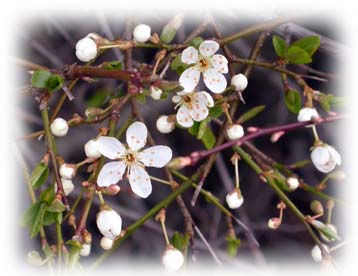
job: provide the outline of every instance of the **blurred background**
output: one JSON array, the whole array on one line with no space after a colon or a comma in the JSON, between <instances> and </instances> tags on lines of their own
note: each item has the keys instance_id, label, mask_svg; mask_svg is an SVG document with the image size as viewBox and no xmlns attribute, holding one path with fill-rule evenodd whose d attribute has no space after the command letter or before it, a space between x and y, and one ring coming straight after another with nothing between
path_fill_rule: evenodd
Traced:
<instances>
[{"instance_id":1,"label":"blurred background","mask_svg":"<svg viewBox=\"0 0 358 276\"><path fill-rule=\"evenodd\" d=\"M152 26L152 33L161 33L162 29L174 14L160 14L141 17L123 16L113 17L98 13L67 17L40 15L37 19L25 20L17 29L17 57L51 68L61 68L66 64L81 63L75 57L75 43L89 33L94 32L110 39L123 36L128 18L134 25L144 23ZM260 244L260 252L267 263L311 262L310 250L314 244L303 226L289 209L285 211L282 227L274 231L267 228L267 220L278 215L276 206L280 199L243 161L239 163L241 189L246 203L233 213L247 224ZM345 48L339 25L334 19L318 14L309 18L300 17L273 30L264 44L258 61L273 62L277 60L272 45L272 34L278 34L292 41L314 33L324 37L326 42L316 53L310 66L315 69L341 76L344 65L339 54ZM249 84L243 95L247 104L241 104L235 118L254 106L266 105L266 109L255 118L245 123L244 127L253 126L266 127L296 122L296 115L289 112L284 103L284 92L279 73L255 66L249 78ZM222 262L234 266L255 266L257 261L254 257L241 227L234 223L235 231L241 241L236 257L232 258L226 252L227 225L221 212L200 196L195 207L189 205L195 190L190 189L182 195L195 222ZM156 101L148 97L147 103L139 104L148 128L158 144L167 145L173 149L174 156L186 155L205 146L183 129L177 128L170 134L160 134L154 126L159 115L173 113L173 104L170 97L164 101ZM160 225L152 219L134 233L112 256L110 260L131 260L134 256L139 259L160 260L165 244ZM277 143L271 143L269 137L262 137L251 142L269 156L283 164L291 164L300 160L309 159L309 150L313 142L312 132L307 129L300 129L284 135ZM131 195L128 182L120 183L122 191L115 197L106 197L106 201L122 216L124 227L128 226L171 192L168 188L152 181L153 193L145 200ZM88 105L99 94L108 96L124 87L120 81L100 80L94 83L79 82L71 92L76 96L72 102L66 101L58 117L68 119L75 113L83 115ZM87 125L71 128L67 136L57 139L58 151L67 163L77 163L85 158L83 147L86 142L97 135L99 128L105 126L106 122L100 125ZM230 161L232 150L227 150L220 154L204 186L225 205L225 195L234 188L234 168ZM251 16L229 11L224 14L211 14L223 36L234 33L279 15L274 13L263 16ZM23 123L23 135L42 129L42 120L35 102L30 96L24 96L19 93L17 115ZM30 169L34 168L46 151L44 140L33 139L16 141ZM338 122L317 127L321 140L335 146L345 160L347 152L335 137L342 129ZM103 252L99 244L100 236L95 221L99 203L96 199L90 213L87 228L93 235L92 254L82 262L90 261ZM176 231L184 233L184 220L174 201L167 209L167 225L170 236ZM339 96L345 96L339 88L343 80L338 77L325 82L307 79L307 83L314 89ZM180 43L204 18L187 12L174 41ZM229 45L231 52L247 59L258 35L254 34ZM25 252L41 248L38 239L30 240L27 229L20 228L19 232L20 242L18 243L20 258L26 258ZM289 194L290 198L304 214L310 214L309 203L317 197L301 190ZM311 163L295 172L313 187L325 177ZM190 256L194 255L197 262L214 262L203 242L196 235L195 250L189 253L190 262L194 261ZM152 64L156 51L152 49L137 49L133 51L134 61ZM19 197L18 215L30 205L25 182L16 183ZM330 180L326 193L342 198L347 181L336 183ZM15 72L18 77L19 90L30 83L31 76L22 66L17 66ZM82 181L87 180L88 174L80 170L74 180L77 189L68 197L71 204L79 193ZM124 55L118 50L109 50L94 63L122 59ZM333 223L337 225L340 234L344 237L345 228L341 227L340 206L336 205L333 214ZM128 118L131 110L127 107L122 111L118 127ZM310 74L304 66L288 66L292 70L305 74ZM206 31L200 35L205 39L215 37L209 25ZM70 227L65 227L64 240L71 239L73 232ZM165 178L159 169L149 169L150 175ZM178 76L175 72L168 70L166 79L177 80ZM48 229L49 243L55 243L54 229ZM183 173L190 176L197 168L186 168ZM51 111L57 100L54 96L49 105ZM235 72L243 72L244 66L237 66ZM325 115L325 111L317 105L320 114ZM213 129L216 134L219 126L212 124ZM301 91L300 87L290 82L291 86ZM343 107L334 111L343 111ZM339 256L339 250L334 256Z\"/></svg>"}]
</instances>

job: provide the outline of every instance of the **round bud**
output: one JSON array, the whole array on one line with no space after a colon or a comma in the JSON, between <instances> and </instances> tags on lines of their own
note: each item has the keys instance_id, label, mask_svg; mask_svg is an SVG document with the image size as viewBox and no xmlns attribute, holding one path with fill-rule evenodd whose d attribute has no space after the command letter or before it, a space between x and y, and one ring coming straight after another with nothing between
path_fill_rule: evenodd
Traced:
<instances>
[{"instance_id":1,"label":"round bud","mask_svg":"<svg viewBox=\"0 0 358 276\"><path fill-rule=\"evenodd\" d=\"M91 249L91 244L85 243L83 245L82 243L82 248L80 252L80 255L84 257L86 257L90 255Z\"/></svg>"},{"instance_id":2,"label":"round bud","mask_svg":"<svg viewBox=\"0 0 358 276\"><path fill-rule=\"evenodd\" d=\"M338 171L335 171L329 174L329 178L339 181L342 181L346 179L346 175L344 171L340 170L336 170Z\"/></svg>"},{"instance_id":3,"label":"round bud","mask_svg":"<svg viewBox=\"0 0 358 276\"><path fill-rule=\"evenodd\" d=\"M297 178L295 177L289 177L286 179L286 183L289 189L292 191L296 190L299 186L299 182Z\"/></svg>"},{"instance_id":4,"label":"round bud","mask_svg":"<svg viewBox=\"0 0 358 276\"><path fill-rule=\"evenodd\" d=\"M337 240L336 238L332 237L328 237L325 235L321 233L323 232L319 232L320 235L323 240L327 242L333 242ZM326 227L330 229L331 231L337 235L338 235L338 231L336 226L332 224L326 224Z\"/></svg>"},{"instance_id":5,"label":"round bud","mask_svg":"<svg viewBox=\"0 0 358 276\"><path fill-rule=\"evenodd\" d=\"M316 109L314 108L303 107L299 112L297 119L300 122L310 121L313 118L319 118L319 115Z\"/></svg>"},{"instance_id":6,"label":"round bud","mask_svg":"<svg viewBox=\"0 0 358 276\"><path fill-rule=\"evenodd\" d=\"M152 85L150 88L150 92L151 92L150 96L155 100L160 100L161 98L162 93L163 91L159 88L155 86Z\"/></svg>"},{"instance_id":7,"label":"round bud","mask_svg":"<svg viewBox=\"0 0 358 276\"><path fill-rule=\"evenodd\" d=\"M75 176L76 172L75 165L71 164L70 164L65 163L60 166L59 172L62 178L70 180L71 179Z\"/></svg>"},{"instance_id":8,"label":"round bud","mask_svg":"<svg viewBox=\"0 0 358 276\"><path fill-rule=\"evenodd\" d=\"M66 196L68 196L74 189L74 185L71 179L69 179L61 178L61 180L63 188L65 195ZM57 192L57 185L55 185L54 190L56 194Z\"/></svg>"},{"instance_id":9,"label":"round bud","mask_svg":"<svg viewBox=\"0 0 358 276\"><path fill-rule=\"evenodd\" d=\"M113 184L112 184L107 187L102 187L102 189L101 189L103 194L112 196L118 194L120 190L120 189L119 185Z\"/></svg>"},{"instance_id":10,"label":"round bud","mask_svg":"<svg viewBox=\"0 0 358 276\"><path fill-rule=\"evenodd\" d=\"M241 190L235 189L234 190L226 195L226 201L228 206L232 209L236 209L240 207L243 203L244 201L244 199L240 191Z\"/></svg>"},{"instance_id":11,"label":"round bud","mask_svg":"<svg viewBox=\"0 0 358 276\"><path fill-rule=\"evenodd\" d=\"M242 91L246 89L248 82L248 81L245 75L243 74L238 74L234 76L233 76L231 80L231 85L234 86L237 91Z\"/></svg>"},{"instance_id":12,"label":"round bud","mask_svg":"<svg viewBox=\"0 0 358 276\"><path fill-rule=\"evenodd\" d=\"M113 210L112 209L110 210L104 210L100 211L97 217L96 223L99 230L102 234L105 237L113 240L114 239L121 233L122 227L122 220L119 214Z\"/></svg>"},{"instance_id":13,"label":"round bud","mask_svg":"<svg viewBox=\"0 0 358 276\"><path fill-rule=\"evenodd\" d=\"M151 35L151 30L150 26L144 24L140 24L135 27L133 31L133 37L136 42L143 43L149 40L149 39Z\"/></svg>"},{"instance_id":14,"label":"round bud","mask_svg":"<svg viewBox=\"0 0 358 276\"><path fill-rule=\"evenodd\" d=\"M272 218L270 218L267 224L268 228L275 230L276 229L281 225L281 221L280 218L276 217Z\"/></svg>"},{"instance_id":15,"label":"round bud","mask_svg":"<svg viewBox=\"0 0 358 276\"><path fill-rule=\"evenodd\" d=\"M93 59L97 56L97 53L98 51L96 42L90 37L85 37L81 39L76 43L76 57L83 62L87 62Z\"/></svg>"},{"instance_id":16,"label":"round bud","mask_svg":"<svg viewBox=\"0 0 358 276\"><path fill-rule=\"evenodd\" d=\"M164 115L160 115L156 122L156 126L159 132L164 133L169 133L173 131L175 127L175 122L169 118L169 116Z\"/></svg>"},{"instance_id":17,"label":"round bud","mask_svg":"<svg viewBox=\"0 0 358 276\"><path fill-rule=\"evenodd\" d=\"M311 202L310 207L310 208L314 214L322 214L324 213L324 209L322 205L318 200L315 200Z\"/></svg>"},{"instance_id":18,"label":"round bud","mask_svg":"<svg viewBox=\"0 0 358 276\"><path fill-rule=\"evenodd\" d=\"M184 263L184 257L182 253L177 249L170 245L169 245L164 252L162 258L162 262L166 270L172 272L179 270L183 265Z\"/></svg>"},{"instance_id":19,"label":"round bud","mask_svg":"<svg viewBox=\"0 0 358 276\"><path fill-rule=\"evenodd\" d=\"M244 131L243 127L239 124L233 124L228 128L226 132L228 137L230 140L234 140L239 139L244 136Z\"/></svg>"},{"instance_id":20,"label":"round bud","mask_svg":"<svg viewBox=\"0 0 358 276\"><path fill-rule=\"evenodd\" d=\"M106 237L102 237L101 241L100 242L101 247L105 250L110 250L112 248L113 244L113 240Z\"/></svg>"},{"instance_id":21,"label":"round bud","mask_svg":"<svg viewBox=\"0 0 358 276\"><path fill-rule=\"evenodd\" d=\"M84 149L85 153L88 158L92 158L96 159L102 156L101 155L101 154L99 150L98 151L98 146L96 141L95 139L91 139L84 145Z\"/></svg>"},{"instance_id":22,"label":"round bud","mask_svg":"<svg viewBox=\"0 0 358 276\"><path fill-rule=\"evenodd\" d=\"M51 123L50 127L52 134L59 137L65 136L68 132L69 128L67 121L61 118L57 118Z\"/></svg>"},{"instance_id":23,"label":"round bud","mask_svg":"<svg viewBox=\"0 0 358 276\"><path fill-rule=\"evenodd\" d=\"M312 249L311 251L311 255L315 262L322 262L323 259L321 249L317 246L319 245L315 245ZM329 252L329 248L325 245L323 243L323 247Z\"/></svg>"}]
</instances>

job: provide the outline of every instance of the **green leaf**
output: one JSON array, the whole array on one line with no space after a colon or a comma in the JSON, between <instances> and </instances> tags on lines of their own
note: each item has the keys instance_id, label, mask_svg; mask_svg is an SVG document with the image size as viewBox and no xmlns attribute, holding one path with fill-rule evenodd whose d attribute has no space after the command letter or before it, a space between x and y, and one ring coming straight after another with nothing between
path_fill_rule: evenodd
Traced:
<instances>
[{"instance_id":1,"label":"green leaf","mask_svg":"<svg viewBox=\"0 0 358 276\"><path fill-rule=\"evenodd\" d=\"M48 212L57 213L62 212L66 209L64 205L61 200L56 198L47 209Z\"/></svg>"},{"instance_id":2,"label":"green leaf","mask_svg":"<svg viewBox=\"0 0 358 276\"><path fill-rule=\"evenodd\" d=\"M41 201L46 202L48 204L50 204L55 199L55 195L54 188L55 187L51 186L42 191L39 197Z\"/></svg>"},{"instance_id":3,"label":"green leaf","mask_svg":"<svg viewBox=\"0 0 358 276\"><path fill-rule=\"evenodd\" d=\"M205 119L200 122L200 123L197 135L197 139L201 140L203 137L205 133L207 128L208 128L208 122L209 122L208 118Z\"/></svg>"},{"instance_id":4,"label":"green leaf","mask_svg":"<svg viewBox=\"0 0 358 276\"><path fill-rule=\"evenodd\" d=\"M189 128L188 131L191 135L196 136L198 135L200 124L200 122L194 122L192 127Z\"/></svg>"},{"instance_id":5,"label":"green leaf","mask_svg":"<svg viewBox=\"0 0 358 276\"><path fill-rule=\"evenodd\" d=\"M104 103L106 99L108 94L107 93L105 90L100 90L96 91L92 94L91 93L90 97L86 100L88 108L89 107L101 107Z\"/></svg>"},{"instance_id":6,"label":"green leaf","mask_svg":"<svg viewBox=\"0 0 358 276\"><path fill-rule=\"evenodd\" d=\"M108 70L123 70L123 62L118 60L113 60L115 61L105 62L102 64L102 68Z\"/></svg>"},{"instance_id":7,"label":"green leaf","mask_svg":"<svg viewBox=\"0 0 358 276\"><path fill-rule=\"evenodd\" d=\"M173 235L171 241L173 246L179 250L182 251L184 247L185 243L184 237L178 232L176 231Z\"/></svg>"},{"instance_id":8,"label":"green leaf","mask_svg":"<svg viewBox=\"0 0 358 276\"><path fill-rule=\"evenodd\" d=\"M57 74L54 74L49 78L47 82L46 87L47 88L49 92L55 92L61 89L64 83L64 78Z\"/></svg>"},{"instance_id":9,"label":"green leaf","mask_svg":"<svg viewBox=\"0 0 358 276\"><path fill-rule=\"evenodd\" d=\"M54 213L46 211L44 214L43 218L42 225L47 226L48 226L56 222L55 216Z\"/></svg>"},{"instance_id":10,"label":"green leaf","mask_svg":"<svg viewBox=\"0 0 358 276\"><path fill-rule=\"evenodd\" d=\"M24 227L30 225L33 220L34 222L34 219L40 208L40 204L41 206L42 202L37 202L33 204L24 212L24 213L21 217L19 222L20 226Z\"/></svg>"},{"instance_id":11,"label":"green leaf","mask_svg":"<svg viewBox=\"0 0 358 276\"><path fill-rule=\"evenodd\" d=\"M240 116L237 122L237 123L241 124L251 119L256 116L264 110L266 106L264 105L260 105L262 106L257 106L253 108L252 108Z\"/></svg>"},{"instance_id":12,"label":"green leaf","mask_svg":"<svg viewBox=\"0 0 358 276\"><path fill-rule=\"evenodd\" d=\"M216 138L209 126L208 125L206 129L201 139L201 140L206 148L209 149L213 148L216 142Z\"/></svg>"},{"instance_id":13,"label":"green leaf","mask_svg":"<svg viewBox=\"0 0 358 276\"><path fill-rule=\"evenodd\" d=\"M32 172L29 179L33 189L37 189L43 185L47 179L49 172L49 168L42 162L38 164Z\"/></svg>"},{"instance_id":14,"label":"green leaf","mask_svg":"<svg viewBox=\"0 0 358 276\"><path fill-rule=\"evenodd\" d=\"M75 240L69 240L65 243L68 245L75 247L79 249L82 249L82 245L79 241Z\"/></svg>"},{"instance_id":15,"label":"green leaf","mask_svg":"<svg viewBox=\"0 0 358 276\"><path fill-rule=\"evenodd\" d=\"M31 83L33 87L40 88L45 88L47 87L47 83L50 78L52 75L49 71L43 70L36 70L32 75L31 79Z\"/></svg>"},{"instance_id":16,"label":"green leaf","mask_svg":"<svg viewBox=\"0 0 358 276\"><path fill-rule=\"evenodd\" d=\"M181 54L179 54L173 59L170 66L171 70L175 71L178 75L181 75L189 66L189 65L182 62L181 59Z\"/></svg>"},{"instance_id":17,"label":"green leaf","mask_svg":"<svg viewBox=\"0 0 358 276\"><path fill-rule=\"evenodd\" d=\"M163 29L161 34L160 37L161 42L163 42L165 44L169 44L174 38L176 34L177 30L173 27L169 25L166 25Z\"/></svg>"},{"instance_id":18,"label":"green leaf","mask_svg":"<svg viewBox=\"0 0 358 276\"><path fill-rule=\"evenodd\" d=\"M241 240L236 238L229 235L227 237L226 235L227 247L227 251L229 256L234 257L236 256L238 247L241 245Z\"/></svg>"},{"instance_id":19,"label":"green leaf","mask_svg":"<svg viewBox=\"0 0 358 276\"><path fill-rule=\"evenodd\" d=\"M299 47L291 45L288 49L286 56L286 59L292 64L306 64L311 62L312 60L309 54L303 49Z\"/></svg>"},{"instance_id":20,"label":"green leaf","mask_svg":"<svg viewBox=\"0 0 358 276\"><path fill-rule=\"evenodd\" d=\"M286 58L285 57L287 50L287 45L284 39L279 36L275 35L274 35L272 39L272 44L273 42L274 49L277 55L278 56L282 58Z\"/></svg>"},{"instance_id":21,"label":"green leaf","mask_svg":"<svg viewBox=\"0 0 358 276\"><path fill-rule=\"evenodd\" d=\"M331 106L338 106L343 104L344 102L344 97L336 97L332 94L327 94L321 93L320 96L319 100L320 104L322 107L326 112L330 112L331 110Z\"/></svg>"},{"instance_id":22,"label":"green leaf","mask_svg":"<svg viewBox=\"0 0 358 276\"><path fill-rule=\"evenodd\" d=\"M326 225L323 227L316 227L317 230L324 236L331 241L337 241L341 240L340 236L334 231L329 227Z\"/></svg>"},{"instance_id":23,"label":"green leaf","mask_svg":"<svg viewBox=\"0 0 358 276\"><path fill-rule=\"evenodd\" d=\"M146 93L142 93L138 94L135 96L136 100L140 102L141 103L146 103Z\"/></svg>"},{"instance_id":24,"label":"green leaf","mask_svg":"<svg viewBox=\"0 0 358 276\"><path fill-rule=\"evenodd\" d=\"M297 114L298 114L301 108L301 98L299 92L295 90L289 90L285 95L285 103L287 107L292 113Z\"/></svg>"},{"instance_id":25,"label":"green leaf","mask_svg":"<svg viewBox=\"0 0 358 276\"><path fill-rule=\"evenodd\" d=\"M44 214L46 210L46 203L40 202L40 203L37 209L35 211L37 212L34 212L33 220L31 221L30 228L30 237L33 238L37 235L41 228Z\"/></svg>"},{"instance_id":26,"label":"green leaf","mask_svg":"<svg viewBox=\"0 0 358 276\"><path fill-rule=\"evenodd\" d=\"M309 36L298 40L291 44L291 46L296 46L306 51L311 58L313 54L314 54L319 47L320 45L320 37L318 36Z\"/></svg>"},{"instance_id":27,"label":"green leaf","mask_svg":"<svg viewBox=\"0 0 358 276\"><path fill-rule=\"evenodd\" d=\"M213 106L215 107L210 108L209 113L209 117L217 118L220 117L223 112L222 108L219 104L218 106Z\"/></svg>"},{"instance_id":28,"label":"green leaf","mask_svg":"<svg viewBox=\"0 0 358 276\"><path fill-rule=\"evenodd\" d=\"M204 40L202 37L197 37L193 38L190 42L189 40L189 44L188 42L189 46L191 46L197 49L198 49L200 45Z\"/></svg>"}]
</instances>

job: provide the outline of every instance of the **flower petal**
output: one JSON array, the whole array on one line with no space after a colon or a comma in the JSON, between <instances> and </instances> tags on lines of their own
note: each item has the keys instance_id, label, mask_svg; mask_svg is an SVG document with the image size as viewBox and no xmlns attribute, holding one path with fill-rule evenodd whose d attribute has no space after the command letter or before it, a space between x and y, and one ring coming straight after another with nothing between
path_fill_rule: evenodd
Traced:
<instances>
[{"instance_id":1,"label":"flower petal","mask_svg":"<svg viewBox=\"0 0 358 276\"><path fill-rule=\"evenodd\" d=\"M200 102L197 102L193 104L193 108L191 109L189 109L190 115L195 121L201 121L205 119L208 115L209 113L208 109L204 103Z\"/></svg>"},{"instance_id":2,"label":"flower petal","mask_svg":"<svg viewBox=\"0 0 358 276\"><path fill-rule=\"evenodd\" d=\"M184 89L184 91L188 92L192 92L197 85L199 81L200 77L200 73L199 68L198 66L192 66L184 71L181 75L179 79L180 86L181 85Z\"/></svg>"},{"instance_id":3,"label":"flower petal","mask_svg":"<svg viewBox=\"0 0 358 276\"><path fill-rule=\"evenodd\" d=\"M211 64L215 70L219 72L220 73L228 73L228 61L225 56L218 54L217 54L213 56L211 60Z\"/></svg>"},{"instance_id":4,"label":"flower petal","mask_svg":"<svg viewBox=\"0 0 358 276\"><path fill-rule=\"evenodd\" d=\"M148 166L160 168L164 167L171 159L172 157L172 151L169 147L160 145L156 146L154 146L146 149L139 153L138 156L139 161L140 161L146 166Z\"/></svg>"},{"instance_id":5,"label":"flower petal","mask_svg":"<svg viewBox=\"0 0 358 276\"><path fill-rule=\"evenodd\" d=\"M100 153L110 159L117 159L124 156L126 151L125 146L117 139L113 137L102 136L101 135L96 142L97 147Z\"/></svg>"},{"instance_id":6,"label":"flower petal","mask_svg":"<svg viewBox=\"0 0 358 276\"><path fill-rule=\"evenodd\" d=\"M225 78L222 74L218 72L214 69L208 69L203 73L204 77L204 82L206 85L212 92L217 93L222 93L225 89L227 85L227 82Z\"/></svg>"},{"instance_id":7,"label":"flower petal","mask_svg":"<svg viewBox=\"0 0 358 276\"><path fill-rule=\"evenodd\" d=\"M145 198L146 198L150 195L152 191L152 187L151 182L149 176L145 170L145 169L138 165L132 165L130 169L129 177L129 181L132 191L140 197Z\"/></svg>"},{"instance_id":8,"label":"flower petal","mask_svg":"<svg viewBox=\"0 0 358 276\"><path fill-rule=\"evenodd\" d=\"M147 127L141 122L135 122L129 126L126 132L126 140L128 145L131 150L137 150L141 148L146 144L147 136Z\"/></svg>"},{"instance_id":9,"label":"flower petal","mask_svg":"<svg viewBox=\"0 0 358 276\"><path fill-rule=\"evenodd\" d=\"M329 152L327 148L322 146L317 146L319 147L314 148L312 152L311 153L311 159L315 166L321 166L325 164L329 161L330 157L330 156Z\"/></svg>"},{"instance_id":10,"label":"flower petal","mask_svg":"<svg viewBox=\"0 0 358 276\"><path fill-rule=\"evenodd\" d=\"M98 186L103 187L107 187L111 185L111 184L115 184L120 180L121 180L125 171L126 167L126 166L125 162L121 161L116 161L118 162L110 162L104 165L101 170L98 176L97 181Z\"/></svg>"},{"instance_id":11,"label":"flower petal","mask_svg":"<svg viewBox=\"0 0 358 276\"><path fill-rule=\"evenodd\" d=\"M199 47L199 51L202 56L207 57L211 56L219 49L219 45L216 41L210 40L206 40L201 43Z\"/></svg>"},{"instance_id":12,"label":"flower petal","mask_svg":"<svg viewBox=\"0 0 358 276\"><path fill-rule=\"evenodd\" d=\"M195 102L199 102L204 104L208 107L212 107L214 106L214 102L213 99L210 94L204 91L202 91L194 93L194 98Z\"/></svg>"},{"instance_id":13,"label":"flower petal","mask_svg":"<svg viewBox=\"0 0 358 276\"><path fill-rule=\"evenodd\" d=\"M179 103L180 102L182 97L178 95L174 95L172 98L172 102L175 103Z\"/></svg>"},{"instance_id":14,"label":"flower petal","mask_svg":"<svg viewBox=\"0 0 358 276\"><path fill-rule=\"evenodd\" d=\"M187 48L182 52L181 61L186 64L190 64L197 63L198 59L198 50L191 46Z\"/></svg>"},{"instance_id":15,"label":"flower petal","mask_svg":"<svg viewBox=\"0 0 358 276\"><path fill-rule=\"evenodd\" d=\"M337 150L333 147L328 145L327 147L331 156L331 159L332 157L334 161L337 165L341 165L341 160L342 162L341 156Z\"/></svg>"},{"instance_id":16,"label":"flower petal","mask_svg":"<svg viewBox=\"0 0 358 276\"><path fill-rule=\"evenodd\" d=\"M190 115L188 108L184 105L182 105L178 110L176 117L178 124L182 126L183 127L188 128L192 126L193 125L193 121Z\"/></svg>"}]
</instances>

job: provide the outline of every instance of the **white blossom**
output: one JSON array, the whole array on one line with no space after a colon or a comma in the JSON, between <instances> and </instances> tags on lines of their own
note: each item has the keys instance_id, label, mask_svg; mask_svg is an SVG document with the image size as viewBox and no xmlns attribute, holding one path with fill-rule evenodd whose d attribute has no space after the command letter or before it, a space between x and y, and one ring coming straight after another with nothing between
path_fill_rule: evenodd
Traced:
<instances>
[{"instance_id":1,"label":"white blossom","mask_svg":"<svg viewBox=\"0 0 358 276\"><path fill-rule=\"evenodd\" d=\"M100 243L100 244L102 248L102 249L106 250L110 250L112 248L113 244L113 239L110 239L106 237L102 237Z\"/></svg>"},{"instance_id":2,"label":"white blossom","mask_svg":"<svg viewBox=\"0 0 358 276\"><path fill-rule=\"evenodd\" d=\"M65 196L68 196L74 189L74 185L71 179L69 179L61 178L61 181L63 188ZM54 190L56 194L57 192L57 185L55 185Z\"/></svg>"},{"instance_id":3,"label":"white blossom","mask_svg":"<svg viewBox=\"0 0 358 276\"><path fill-rule=\"evenodd\" d=\"M151 35L151 30L150 26L144 24L140 24L135 27L133 31L133 37L136 42L143 43L149 40L149 39Z\"/></svg>"},{"instance_id":4,"label":"white blossom","mask_svg":"<svg viewBox=\"0 0 358 276\"><path fill-rule=\"evenodd\" d=\"M91 249L91 244L89 243L85 243L81 245L83 246L82 247L80 251L80 255L84 257L86 257L90 255Z\"/></svg>"},{"instance_id":5,"label":"white blossom","mask_svg":"<svg viewBox=\"0 0 358 276\"><path fill-rule=\"evenodd\" d=\"M100 211L97 217L96 223L99 230L102 234L105 237L109 239L114 239L121 233L122 227L122 220L119 214L115 211L111 209L112 210L104 210Z\"/></svg>"},{"instance_id":6,"label":"white blossom","mask_svg":"<svg viewBox=\"0 0 358 276\"><path fill-rule=\"evenodd\" d=\"M315 108L303 107L299 112L297 119L300 122L310 121L313 118L318 118L320 117L316 109Z\"/></svg>"},{"instance_id":7,"label":"white blossom","mask_svg":"<svg viewBox=\"0 0 358 276\"><path fill-rule=\"evenodd\" d=\"M335 169L336 165L341 165L341 157L334 147L331 146L326 144L322 144L324 145L317 146L312 150L311 155L311 159L314 165L318 170L322 172L327 173Z\"/></svg>"},{"instance_id":8,"label":"white blossom","mask_svg":"<svg viewBox=\"0 0 358 276\"><path fill-rule=\"evenodd\" d=\"M272 217L274 218L270 218L267 224L268 228L275 230L276 229L281 225L281 219L277 217Z\"/></svg>"},{"instance_id":9,"label":"white blossom","mask_svg":"<svg viewBox=\"0 0 358 276\"><path fill-rule=\"evenodd\" d=\"M286 183L289 189L292 191L296 190L299 186L299 182L297 178L295 177L289 177L286 179Z\"/></svg>"},{"instance_id":10,"label":"white blossom","mask_svg":"<svg viewBox=\"0 0 358 276\"><path fill-rule=\"evenodd\" d=\"M245 90L248 84L248 81L245 75L243 74L236 74L238 75L234 75L231 80L231 85L234 86L237 91L241 91Z\"/></svg>"},{"instance_id":11,"label":"white blossom","mask_svg":"<svg viewBox=\"0 0 358 276\"><path fill-rule=\"evenodd\" d=\"M71 180L75 175L76 173L76 169L74 164L69 164L65 163L61 165L59 169L59 172L62 178Z\"/></svg>"},{"instance_id":12,"label":"white blossom","mask_svg":"<svg viewBox=\"0 0 358 276\"><path fill-rule=\"evenodd\" d=\"M199 92L178 92L177 95L173 96L172 101L177 104L175 108L179 108L177 112L176 117L178 124L186 128L192 127L194 121L201 121L205 119L209 114L209 108L214 106L214 102L210 94L204 91Z\"/></svg>"},{"instance_id":13,"label":"white blossom","mask_svg":"<svg viewBox=\"0 0 358 276\"><path fill-rule=\"evenodd\" d=\"M101 157L101 152L98 150L97 141L96 139L91 139L84 145L84 149L85 153L88 158L96 158L94 159Z\"/></svg>"},{"instance_id":14,"label":"white blossom","mask_svg":"<svg viewBox=\"0 0 358 276\"><path fill-rule=\"evenodd\" d=\"M78 41L76 44L76 57L83 62L87 62L93 59L97 56L98 50L96 42L89 36L86 36Z\"/></svg>"},{"instance_id":15,"label":"white blossom","mask_svg":"<svg viewBox=\"0 0 358 276\"><path fill-rule=\"evenodd\" d=\"M168 246L164 252L162 258L162 262L166 270L170 272L174 272L177 271L183 266L184 262L184 257L182 253L177 249L172 246Z\"/></svg>"},{"instance_id":16,"label":"white blossom","mask_svg":"<svg viewBox=\"0 0 358 276\"><path fill-rule=\"evenodd\" d=\"M157 87L152 85L150 88L150 92L151 92L150 96L155 100L160 100L161 98L161 96L163 92L160 88Z\"/></svg>"},{"instance_id":17,"label":"white blossom","mask_svg":"<svg viewBox=\"0 0 358 276\"><path fill-rule=\"evenodd\" d=\"M242 196L241 192L236 189L226 195L226 201L230 209L236 209L240 207L243 204L244 200L243 196Z\"/></svg>"},{"instance_id":18,"label":"white blossom","mask_svg":"<svg viewBox=\"0 0 358 276\"><path fill-rule=\"evenodd\" d=\"M215 54L219 48L219 44L215 41L207 40L201 43L198 50L191 46L187 48L182 52L181 61L186 64L192 65L182 73L179 79L180 85L184 87L184 91L189 92L193 91L199 82L201 73L203 74L204 82L207 87L214 93L220 93L224 91L227 85L227 82L223 74L228 72L228 62L224 55Z\"/></svg>"},{"instance_id":19,"label":"white blossom","mask_svg":"<svg viewBox=\"0 0 358 276\"><path fill-rule=\"evenodd\" d=\"M159 132L164 133L168 133L172 132L175 128L175 121L170 119L169 116L164 115L160 115L156 122L156 128L157 128Z\"/></svg>"},{"instance_id":20,"label":"white blossom","mask_svg":"<svg viewBox=\"0 0 358 276\"><path fill-rule=\"evenodd\" d=\"M226 133L229 139L231 140L235 140L239 139L244 136L244 131L243 127L239 124L233 124L227 129Z\"/></svg>"},{"instance_id":21,"label":"white blossom","mask_svg":"<svg viewBox=\"0 0 358 276\"><path fill-rule=\"evenodd\" d=\"M322 262L323 259L321 249L317 246L319 245L315 245L312 249L311 251L311 255L315 262ZM327 251L329 252L329 248L325 245L323 243L323 246L326 250Z\"/></svg>"},{"instance_id":22,"label":"white blossom","mask_svg":"<svg viewBox=\"0 0 358 276\"><path fill-rule=\"evenodd\" d=\"M57 118L51 123L50 127L52 134L59 137L65 136L68 132L69 128L67 121L62 118Z\"/></svg>"},{"instance_id":23,"label":"white blossom","mask_svg":"<svg viewBox=\"0 0 358 276\"><path fill-rule=\"evenodd\" d=\"M98 148L101 153L108 158L116 161L105 164L101 170L97 179L98 186L103 187L107 187L112 184L115 184L122 179L126 171L128 176L131 188L134 193L143 198L148 197L152 191L152 187L149 175L148 174L145 169L146 166L161 168L165 166L172 158L172 152L169 147L160 145L147 148L143 150L142 149L146 143L147 137L147 128L142 122L135 122L127 128L126 139L128 146L124 146L120 141L113 137L107 137L103 136L98 139Z\"/></svg>"}]
</instances>

